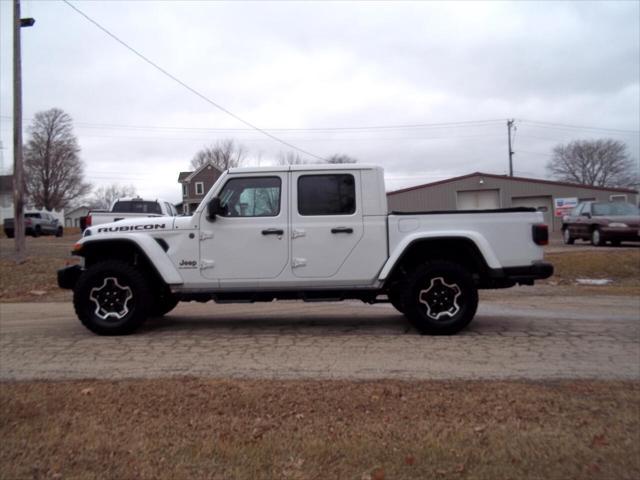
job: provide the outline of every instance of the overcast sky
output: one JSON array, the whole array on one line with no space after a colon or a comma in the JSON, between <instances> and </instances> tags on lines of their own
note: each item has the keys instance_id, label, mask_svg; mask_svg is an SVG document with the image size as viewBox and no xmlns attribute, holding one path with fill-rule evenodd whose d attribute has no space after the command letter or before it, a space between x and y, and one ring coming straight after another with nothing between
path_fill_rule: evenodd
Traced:
<instances>
[{"instance_id":1,"label":"overcast sky","mask_svg":"<svg viewBox=\"0 0 640 480\"><path fill-rule=\"evenodd\" d=\"M197 91L251 123L265 129L312 129L308 130L269 130L273 135L321 157L340 152L386 168L388 190L478 171L500 174L508 173L506 118L516 118L514 170L517 175L543 178L553 145L575 139L610 137L625 141L634 159L640 159L640 3L636 1L574 2L265 2L73 1L75 5L108 30ZM150 66L61 1L22 1L22 17L35 17L35 27L22 29L25 141L28 123L36 112L58 106L72 116L88 178L95 185L114 183L134 184L141 195L180 201L181 191L176 178L200 148L222 138L235 138L248 149L248 163L266 165L289 148L243 125ZM4 172L12 166L11 1L0 0L0 126ZM452 123L459 125L351 130L316 130L343 127L375 127ZM551 123L595 129L560 127Z\"/></svg>"}]
</instances>

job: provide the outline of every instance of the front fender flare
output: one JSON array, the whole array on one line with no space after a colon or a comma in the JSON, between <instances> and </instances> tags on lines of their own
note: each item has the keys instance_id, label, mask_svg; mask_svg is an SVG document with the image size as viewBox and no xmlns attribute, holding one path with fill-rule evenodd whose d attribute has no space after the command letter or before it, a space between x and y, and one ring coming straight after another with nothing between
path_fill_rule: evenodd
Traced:
<instances>
[{"instance_id":1,"label":"front fender flare","mask_svg":"<svg viewBox=\"0 0 640 480\"><path fill-rule=\"evenodd\" d=\"M173 264L163 249L153 237L142 234L118 235L100 234L102 235L84 237L78 242L81 247L78 254L84 257L82 250L90 247L95 248L99 251L101 244L105 246L108 244L123 243L131 244L137 250L144 255L151 266L154 267L158 274L167 285L174 285L184 283L183 278Z\"/></svg>"}]
</instances>

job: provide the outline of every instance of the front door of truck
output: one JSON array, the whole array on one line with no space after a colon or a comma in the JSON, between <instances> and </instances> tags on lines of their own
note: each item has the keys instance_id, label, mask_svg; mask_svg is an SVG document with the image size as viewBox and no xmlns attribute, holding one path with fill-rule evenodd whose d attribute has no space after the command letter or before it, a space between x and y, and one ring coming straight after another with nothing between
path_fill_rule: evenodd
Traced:
<instances>
[{"instance_id":1,"label":"front door of truck","mask_svg":"<svg viewBox=\"0 0 640 480\"><path fill-rule=\"evenodd\" d=\"M207 218L206 208L201 217L200 266L203 278L219 280L221 286L241 286L245 284L255 285L256 280L276 278L288 265L288 244L289 240L288 213L286 208L287 188L287 172L245 176L230 176L218 195L223 212L212 221Z\"/></svg>"},{"instance_id":2,"label":"front door of truck","mask_svg":"<svg viewBox=\"0 0 640 480\"><path fill-rule=\"evenodd\" d=\"M291 181L291 193L292 245L291 266L294 276L309 279L356 280L350 277L359 275L341 268L360 241L363 235L363 222L362 207L358 201L360 197L360 173L342 170L317 172L292 172Z\"/></svg>"}]
</instances>

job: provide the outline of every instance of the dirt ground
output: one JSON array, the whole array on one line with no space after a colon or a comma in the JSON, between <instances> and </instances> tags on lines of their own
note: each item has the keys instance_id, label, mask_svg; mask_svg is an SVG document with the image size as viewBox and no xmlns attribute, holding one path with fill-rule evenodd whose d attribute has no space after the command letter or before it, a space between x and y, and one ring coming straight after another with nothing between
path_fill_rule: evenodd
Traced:
<instances>
[{"instance_id":1,"label":"dirt ground","mask_svg":"<svg viewBox=\"0 0 640 480\"><path fill-rule=\"evenodd\" d=\"M569 381L536 383L518 382L411 382L243 381L183 378L164 380L4 383L0 392L0 477L4 479L258 479L524 479L640 479L640 387L637 383Z\"/></svg>"}]
</instances>

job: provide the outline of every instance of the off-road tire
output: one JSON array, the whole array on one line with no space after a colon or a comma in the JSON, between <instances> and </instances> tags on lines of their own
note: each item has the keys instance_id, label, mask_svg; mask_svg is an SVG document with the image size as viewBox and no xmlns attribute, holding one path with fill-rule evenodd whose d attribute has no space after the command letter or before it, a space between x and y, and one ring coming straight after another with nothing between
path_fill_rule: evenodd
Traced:
<instances>
[{"instance_id":1,"label":"off-road tire","mask_svg":"<svg viewBox=\"0 0 640 480\"><path fill-rule=\"evenodd\" d=\"M569 245L570 245L574 244L575 238L572 236L568 227L565 227L562 232L563 240L564 244Z\"/></svg>"},{"instance_id":2,"label":"off-road tire","mask_svg":"<svg viewBox=\"0 0 640 480\"><path fill-rule=\"evenodd\" d=\"M40 226L36 226L33 230L32 236L35 238L40 236L41 234L41 228Z\"/></svg>"},{"instance_id":3,"label":"off-road tire","mask_svg":"<svg viewBox=\"0 0 640 480\"><path fill-rule=\"evenodd\" d=\"M419 267L407 277L407 288L402 291L401 302L405 309L405 315L416 329L422 334L439 335L451 335L457 333L468 325L476 313L478 302L478 293L471 274L461 266L449 261L434 260L427 262ZM444 308L450 306L450 313L440 311L436 312L436 307ZM429 303L434 307L434 312L429 307ZM441 314L443 318L432 318Z\"/></svg>"},{"instance_id":4,"label":"off-road tire","mask_svg":"<svg viewBox=\"0 0 640 480\"><path fill-rule=\"evenodd\" d=\"M125 262L117 260L108 260L91 266L80 276L75 286L73 302L76 313L82 324L91 331L99 335L124 335L132 333L142 325L147 318L152 299L149 283L145 275L140 271ZM123 302L124 307L119 313L124 315L120 318L101 318L98 311L103 303L109 308L108 299L104 299L99 295L112 293L108 291L100 292L106 288L111 288L116 295L121 291L130 296L127 301ZM113 312L107 312L107 316Z\"/></svg>"},{"instance_id":5,"label":"off-road tire","mask_svg":"<svg viewBox=\"0 0 640 480\"><path fill-rule=\"evenodd\" d=\"M401 313L404 313L405 308L404 307L404 306L398 297L394 296L389 296L389 303L397 310Z\"/></svg>"},{"instance_id":6,"label":"off-road tire","mask_svg":"<svg viewBox=\"0 0 640 480\"><path fill-rule=\"evenodd\" d=\"M391 291L388 294L389 301L394 308L401 313L405 313L405 308L401 300L401 292L400 287L396 287Z\"/></svg>"},{"instance_id":7,"label":"off-road tire","mask_svg":"<svg viewBox=\"0 0 640 480\"><path fill-rule=\"evenodd\" d=\"M62 237L63 235L63 227L59 227L57 228L55 236L58 237Z\"/></svg>"},{"instance_id":8,"label":"off-road tire","mask_svg":"<svg viewBox=\"0 0 640 480\"><path fill-rule=\"evenodd\" d=\"M591 233L591 244L594 246L600 246L604 245L605 242L602 240L602 236L600 231L598 228L594 228Z\"/></svg>"},{"instance_id":9,"label":"off-road tire","mask_svg":"<svg viewBox=\"0 0 640 480\"><path fill-rule=\"evenodd\" d=\"M14 233L12 232L5 232L6 236L11 239L12 238L14 238Z\"/></svg>"},{"instance_id":10,"label":"off-road tire","mask_svg":"<svg viewBox=\"0 0 640 480\"><path fill-rule=\"evenodd\" d=\"M154 295L154 297L151 303L149 310L149 317L160 317L168 313L176 307L179 302L179 298L175 295L170 292L163 292L163 293Z\"/></svg>"}]
</instances>

